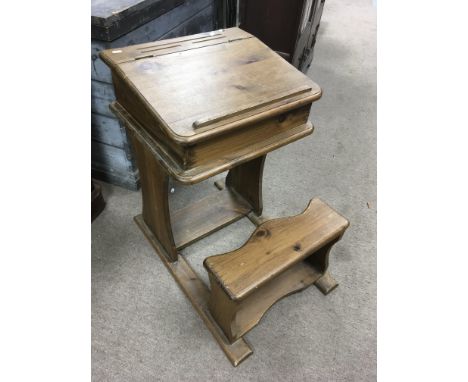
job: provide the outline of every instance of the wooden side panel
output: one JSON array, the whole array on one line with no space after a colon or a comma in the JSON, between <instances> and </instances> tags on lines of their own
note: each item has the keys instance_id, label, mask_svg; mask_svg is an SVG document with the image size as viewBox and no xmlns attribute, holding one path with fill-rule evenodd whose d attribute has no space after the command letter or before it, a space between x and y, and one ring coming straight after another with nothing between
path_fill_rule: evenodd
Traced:
<instances>
[{"instance_id":1,"label":"wooden side panel","mask_svg":"<svg viewBox=\"0 0 468 382\"><path fill-rule=\"evenodd\" d=\"M95 141L92 141L91 149L92 157L92 165L102 170L107 169L112 172L119 172L124 173L130 170L129 164L124 150L120 148Z\"/></svg>"},{"instance_id":2,"label":"wooden side panel","mask_svg":"<svg viewBox=\"0 0 468 382\"><path fill-rule=\"evenodd\" d=\"M200 316L208 329L212 334L219 345L234 366L238 365L249 356L253 353L250 346L244 339L240 339L234 343L230 343L224 335L208 311L209 290L197 274L191 267L181 254L178 262L170 262L164 254L159 242L144 222L142 216L139 215L134 219L155 250L158 255Z\"/></svg>"},{"instance_id":3,"label":"wooden side panel","mask_svg":"<svg viewBox=\"0 0 468 382\"><path fill-rule=\"evenodd\" d=\"M110 103L114 101L116 98L113 86L112 84L93 80L91 82L91 108L92 112L98 114L116 119L114 115L109 108Z\"/></svg>"},{"instance_id":4,"label":"wooden side panel","mask_svg":"<svg viewBox=\"0 0 468 382\"><path fill-rule=\"evenodd\" d=\"M131 135L132 144L135 149L136 158L141 177L141 183L143 206L142 216L145 223L159 242L164 250L167 257L170 261L177 261L178 257L178 253L175 244L171 226L171 220L168 197L169 187L169 177L158 160L147 146L136 137Z\"/></svg>"},{"instance_id":5,"label":"wooden side panel","mask_svg":"<svg viewBox=\"0 0 468 382\"><path fill-rule=\"evenodd\" d=\"M250 205L226 188L224 191L215 191L196 202L176 211L172 214L171 219L173 226L173 232L176 245L179 250L241 218L249 213L252 209Z\"/></svg>"},{"instance_id":6,"label":"wooden side panel","mask_svg":"<svg viewBox=\"0 0 468 382\"><path fill-rule=\"evenodd\" d=\"M210 4L199 12L164 35L160 39L172 38L176 37L189 35L198 33L207 32L213 30L213 5L211 1ZM199 3L203 3L200 0Z\"/></svg>"},{"instance_id":7,"label":"wooden side panel","mask_svg":"<svg viewBox=\"0 0 468 382\"><path fill-rule=\"evenodd\" d=\"M244 29L261 40L273 50L283 53L282 56L291 62L294 50L302 8L304 0L291 0L287 1L281 0L240 0L240 28Z\"/></svg>"},{"instance_id":8,"label":"wooden side panel","mask_svg":"<svg viewBox=\"0 0 468 382\"><path fill-rule=\"evenodd\" d=\"M114 118L112 118L98 114L92 113L91 116L91 134L92 140L109 145L124 149L126 142L126 137L125 132L122 128L118 120Z\"/></svg>"},{"instance_id":9,"label":"wooden side panel","mask_svg":"<svg viewBox=\"0 0 468 382\"><path fill-rule=\"evenodd\" d=\"M267 155L264 155L255 159L233 168L229 172L226 179L226 185L234 190L239 194L253 207L253 211L258 215L262 214L263 205L262 198L262 182L264 163Z\"/></svg>"},{"instance_id":10,"label":"wooden side panel","mask_svg":"<svg viewBox=\"0 0 468 382\"><path fill-rule=\"evenodd\" d=\"M251 295L241 302L232 301L229 297L222 289L216 279L210 273L211 294L209 304L210 312L229 340L232 342L236 341L257 325L266 312L278 301L284 297L302 290L316 282L322 275L305 262L301 262L257 290L255 294Z\"/></svg>"},{"instance_id":11,"label":"wooden side panel","mask_svg":"<svg viewBox=\"0 0 468 382\"><path fill-rule=\"evenodd\" d=\"M182 4L184 0L136 0L131 1L127 0L114 0L102 1L92 1L92 15L91 20L92 24L91 33L92 38L101 40L110 41L114 40L119 37L161 15Z\"/></svg>"},{"instance_id":12,"label":"wooden side panel","mask_svg":"<svg viewBox=\"0 0 468 382\"><path fill-rule=\"evenodd\" d=\"M126 151L124 149L91 140L91 150L92 176L97 179L110 183L118 185L131 190L137 190L139 186L139 171L133 166L132 162L128 159Z\"/></svg>"}]
</instances>

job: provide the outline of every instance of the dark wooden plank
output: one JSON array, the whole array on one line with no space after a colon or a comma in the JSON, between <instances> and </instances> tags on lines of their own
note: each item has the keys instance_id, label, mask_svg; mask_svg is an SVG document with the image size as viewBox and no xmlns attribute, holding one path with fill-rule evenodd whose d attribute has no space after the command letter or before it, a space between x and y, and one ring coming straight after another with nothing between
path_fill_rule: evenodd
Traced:
<instances>
[{"instance_id":1,"label":"dark wooden plank","mask_svg":"<svg viewBox=\"0 0 468 382\"><path fill-rule=\"evenodd\" d=\"M166 13L172 9L184 3L184 0L93 0L91 10L91 26L92 24L91 32L92 38L107 41L112 41L134 29Z\"/></svg>"},{"instance_id":2,"label":"dark wooden plank","mask_svg":"<svg viewBox=\"0 0 468 382\"><path fill-rule=\"evenodd\" d=\"M128 159L124 150L123 149L100 142L92 140L91 143L91 150L92 164L104 169L109 167L113 171L125 173L130 169L130 165Z\"/></svg>"},{"instance_id":3,"label":"dark wooden plank","mask_svg":"<svg viewBox=\"0 0 468 382\"><path fill-rule=\"evenodd\" d=\"M240 20L240 27L245 30L254 35L274 50L286 53L289 57L293 57L296 40L298 35L299 23L303 8L304 0L291 0L287 1L281 0L240 0L239 8Z\"/></svg>"},{"instance_id":4,"label":"dark wooden plank","mask_svg":"<svg viewBox=\"0 0 468 382\"><path fill-rule=\"evenodd\" d=\"M229 171L226 180L226 186L233 189L247 201L252 206L254 213L261 216L263 208L262 193L262 183L264 163L267 155L265 155L233 168Z\"/></svg>"},{"instance_id":5,"label":"dark wooden plank","mask_svg":"<svg viewBox=\"0 0 468 382\"><path fill-rule=\"evenodd\" d=\"M115 118L115 116L109 108L110 103L116 99L113 86L112 84L93 80L91 82L91 111L97 114L103 115L108 117Z\"/></svg>"},{"instance_id":6,"label":"dark wooden plank","mask_svg":"<svg viewBox=\"0 0 468 382\"><path fill-rule=\"evenodd\" d=\"M105 207L105 202L102 193L101 185L98 184L91 180L91 221L94 221L100 214L103 210Z\"/></svg>"},{"instance_id":7,"label":"dark wooden plank","mask_svg":"<svg viewBox=\"0 0 468 382\"><path fill-rule=\"evenodd\" d=\"M114 90L113 85L112 83L103 82L98 80L92 80L91 83L91 96L100 98L105 99L109 101L109 103L115 100L116 99Z\"/></svg>"},{"instance_id":8,"label":"dark wooden plank","mask_svg":"<svg viewBox=\"0 0 468 382\"><path fill-rule=\"evenodd\" d=\"M269 308L280 299L314 284L325 294L330 293L338 284L327 272L330 251L333 245L340 240L349 223L346 219L337 213L330 207L315 197L303 213L293 217L270 220L260 225L242 247L229 253L208 257L203 263L209 274L211 289L209 308L213 316L228 338L232 342L243 336L257 324Z\"/></svg>"},{"instance_id":9,"label":"dark wooden plank","mask_svg":"<svg viewBox=\"0 0 468 382\"><path fill-rule=\"evenodd\" d=\"M274 219L266 222L259 226L245 244L237 250L205 259L204 266L216 279L223 289L231 299L237 301L245 298L267 283L298 263L342 236L349 224L347 220L318 198L314 198L304 212L293 217ZM329 247L319 257L326 259L328 255ZM322 268L326 268L326 264L324 263Z\"/></svg>"},{"instance_id":10,"label":"dark wooden plank","mask_svg":"<svg viewBox=\"0 0 468 382\"><path fill-rule=\"evenodd\" d=\"M124 173L112 171L98 167L95 163L92 164L91 173L92 177L101 181L122 187L126 189L134 191L138 191L140 187L140 179L138 170L131 171L129 170Z\"/></svg>"},{"instance_id":11,"label":"dark wooden plank","mask_svg":"<svg viewBox=\"0 0 468 382\"><path fill-rule=\"evenodd\" d=\"M190 36L191 40L174 39L103 51L100 56L115 72L114 86L118 102L138 119L142 112L135 109L135 104L156 108L161 127L170 138L187 144L256 122L269 116L276 116L282 112L291 111L306 104L310 104L321 97L321 88L309 78L298 71L256 39L236 27L222 31L222 40L205 34ZM236 115L236 120L213 124L208 131L194 128L193 123L222 115ZM273 104L261 105L270 100L276 100ZM149 52L148 49L155 47L159 50ZM223 90L223 97L219 97L219 89ZM297 89L305 90L295 96ZM250 110L256 105L254 116ZM179 56L176 52L183 52L183 56ZM286 93L291 94L283 100ZM121 83L117 87L117 79ZM157 129L149 126L151 130Z\"/></svg>"},{"instance_id":12,"label":"dark wooden plank","mask_svg":"<svg viewBox=\"0 0 468 382\"><path fill-rule=\"evenodd\" d=\"M306 72L312 62L314 49L315 44L319 28L325 0L308 0L305 6L302 18L300 31L299 33L291 63L301 71Z\"/></svg>"},{"instance_id":13,"label":"dark wooden plank","mask_svg":"<svg viewBox=\"0 0 468 382\"><path fill-rule=\"evenodd\" d=\"M169 188L169 176L162 166L160 162L152 153L149 147L143 144L130 133L131 142L134 148L137 162L141 177L141 187L143 203L143 209L142 216L145 223L160 243L164 249L164 253L170 261L177 261L178 255L174 240L171 224L168 196Z\"/></svg>"},{"instance_id":14,"label":"dark wooden plank","mask_svg":"<svg viewBox=\"0 0 468 382\"><path fill-rule=\"evenodd\" d=\"M128 153L124 149L91 140L91 158L92 176L97 179L132 190L137 190L139 187L139 172L128 157Z\"/></svg>"},{"instance_id":15,"label":"dark wooden plank","mask_svg":"<svg viewBox=\"0 0 468 382\"><path fill-rule=\"evenodd\" d=\"M206 236L247 215L252 210L251 206L228 189L220 191L215 191L196 202L174 212L171 217L174 238L177 249L181 249Z\"/></svg>"},{"instance_id":16,"label":"dark wooden plank","mask_svg":"<svg viewBox=\"0 0 468 382\"><path fill-rule=\"evenodd\" d=\"M91 136L93 140L102 143L116 147L121 148L125 148L126 140L125 129L121 127L120 122L114 117L110 117L94 113L91 113Z\"/></svg>"}]
</instances>

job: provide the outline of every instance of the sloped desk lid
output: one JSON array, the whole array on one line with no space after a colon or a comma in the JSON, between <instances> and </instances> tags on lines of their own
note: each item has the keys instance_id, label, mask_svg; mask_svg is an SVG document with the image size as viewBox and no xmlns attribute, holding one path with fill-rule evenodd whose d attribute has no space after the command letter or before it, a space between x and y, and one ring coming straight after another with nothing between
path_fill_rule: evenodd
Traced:
<instances>
[{"instance_id":1,"label":"sloped desk lid","mask_svg":"<svg viewBox=\"0 0 468 382\"><path fill-rule=\"evenodd\" d=\"M207 136L211 136L303 105L309 104L321 96L321 88L309 78L295 68L256 38L238 28L232 28L207 33L142 44L119 49L111 49L101 52L101 57L125 83L129 86L160 122L166 133L177 141L194 142Z\"/></svg>"}]
</instances>

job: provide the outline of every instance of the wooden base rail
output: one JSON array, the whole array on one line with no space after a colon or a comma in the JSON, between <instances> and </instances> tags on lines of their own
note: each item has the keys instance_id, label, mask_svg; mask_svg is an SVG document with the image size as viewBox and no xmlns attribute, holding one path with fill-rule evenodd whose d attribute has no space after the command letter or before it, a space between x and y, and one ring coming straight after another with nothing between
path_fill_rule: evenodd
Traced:
<instances>
[{"instance_id":1,"label":"wooden base rail","mask_svg":"<svg viewBox=\"0 0 468 382\"><path fill-rule=\"evenodd\" d=\"M314 284L326 295L338 285L328 272L328 256L331 248L342 236L348 225L348 221L318 199L313 199L303 213L294 217L266 220L253 211L262 211L261 198L250 198L252 202L247 202L240 194L250 197L238 183L242 176L235 171L227 178L226 185L219 181L215 184L218 190L190 205L170 214L175 221L172 227L177 257L175 261L141 215L135 216L135 221L153 247L163 263L172 275L232 364L236 366L252 354L253 350L244 337L246 333L256 326L271 306L284 297ZM208 257L204 262L210 281L210 289L178 250L245 216L258 226L246 243L237 250L226 254ZM264 158L257 163L251 163L258 173L262 171Z\"/></svg>"}]
</instances>

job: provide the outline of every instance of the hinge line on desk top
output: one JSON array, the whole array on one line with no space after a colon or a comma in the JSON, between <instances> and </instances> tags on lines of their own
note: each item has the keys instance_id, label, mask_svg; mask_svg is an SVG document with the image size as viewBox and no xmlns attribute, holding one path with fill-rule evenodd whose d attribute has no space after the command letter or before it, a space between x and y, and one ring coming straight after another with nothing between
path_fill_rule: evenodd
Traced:
<instances>
[{"instance_id":1,"label":"hinge line on desk top","mask_svg":"<svg viewBox=\"0 0 468 382\"><path fill-rule=\"evenodd\" d=\"M130 62L142 59L162 56L179 53L191 50L199 49L207 47L215 46L217 45L229 43L253 38L253 36L248 36L250 37L240 38L234 39L220 42L198 47L188 47L185 49L178 50L176 51L158 54L152 54L141 56L134 57L134 58L118 62L118 65L124 64ZM172 47L168 47L166 48L162 48L161 50L170 48Z\"/></svg>"}]
</instances>

